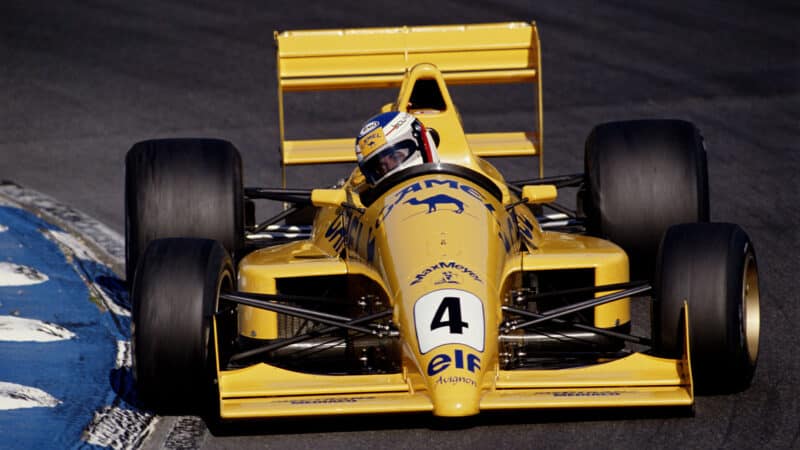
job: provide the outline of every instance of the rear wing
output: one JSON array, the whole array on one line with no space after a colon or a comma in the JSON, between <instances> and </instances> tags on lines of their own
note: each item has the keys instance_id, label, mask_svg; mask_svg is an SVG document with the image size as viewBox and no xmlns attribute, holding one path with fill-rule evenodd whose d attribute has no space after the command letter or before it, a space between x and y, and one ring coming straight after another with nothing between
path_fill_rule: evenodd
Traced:
<instances>
[{"instance_id":1,"label":"rear wing","mask_svg":"<svg viewBox=\"0 0 800 450\"><path fill-rule=\"evenodd\" d=\"M530 130L524 131L465 134L472 153L478 156L539 156L539 174L543 176L542 155L542 96L539 39L535 23L512 22L491 24L297 31L276 32L278 93L281 161L282 165L351 162L356 161L353 136L333 139L286 140L284 121L284 93L302 91L400 87L408 69L420 63L430 63L437 66L447 84L533 83L536 103L535 117Z\"/></svg>"}]
</instances>

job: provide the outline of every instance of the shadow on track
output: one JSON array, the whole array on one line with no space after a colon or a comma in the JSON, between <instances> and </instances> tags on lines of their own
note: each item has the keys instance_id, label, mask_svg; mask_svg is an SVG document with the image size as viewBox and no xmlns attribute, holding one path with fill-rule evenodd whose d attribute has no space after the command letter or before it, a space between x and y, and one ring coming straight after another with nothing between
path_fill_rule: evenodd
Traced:
<instances>
[{"instance_id":1,"label":"shadow on track","mask_svg":"<svg viewBox=\"0 0 800 450\"><path fill-rule=\"evenodd\" d=\"M295 434L299 435L321 433L425 429L435 431L455 431L481 427L489 427L501 425L527 425L551 423L611 421L652 419L687 418L694 416L694 407L651 407L647 408L616 408L521 410L484 412L476 416L461 418L444 418L422 413L406 414L383 414L340 416L323 416L285 419L285 418L234 421L221 421L205 420L209 430L216 436L260 436Z\"/></svg>"}]
</instances>

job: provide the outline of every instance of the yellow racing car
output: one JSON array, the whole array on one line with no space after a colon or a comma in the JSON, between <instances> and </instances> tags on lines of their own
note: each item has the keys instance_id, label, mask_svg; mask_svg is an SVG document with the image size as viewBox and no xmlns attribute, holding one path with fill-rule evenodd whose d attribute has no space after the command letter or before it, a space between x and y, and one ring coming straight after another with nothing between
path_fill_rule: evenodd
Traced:
<instances>
[{"instance_id":1,"label":"yellow racing car","mask_svg":"<svg viewBox=\"0 0 800 450\"><path fill-rule=\"evenodd\" d=\"M700 133L692 123L676 120L641 120L597 125L586 141L584 173L543 177L540 41L533 22L470 25L276 32L283 188L243 188L240 154L228 141L208 139L150 140L133 145L126 158L126 260L133 305L132 337L135 380L142 404L160 414L196 414L218 419L412 412L455 418L504 409L693 405L695 393L732 393L748 387L756 365L759 336L759 290L755 251L746 233L737 224L709 223L707 157ZM396 101L377 108L355 138L288 140L284 133L283 95L298 91L399 87ZM465 133L447 85L529 83L536 101L532 131ZM330 189L285 189L285 168L289 165L358 162L350 177ZM538 159L538 173L529 180L508 181L486 159L499 156ZM257 224L253 206L262 199L283 202L287 208L273 218ZM650 323L632 326L631 302L652 302ZM555 203L559 192L576 189L576 210Z\"/></svg>"}]
</instances>

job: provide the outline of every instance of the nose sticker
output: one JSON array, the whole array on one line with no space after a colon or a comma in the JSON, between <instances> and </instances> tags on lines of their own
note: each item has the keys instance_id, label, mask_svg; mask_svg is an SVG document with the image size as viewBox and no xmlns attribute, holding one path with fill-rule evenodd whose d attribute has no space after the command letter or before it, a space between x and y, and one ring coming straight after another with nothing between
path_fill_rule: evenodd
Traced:
<instances>
[{"instance_id":1,"label":"nose sticker","mask_svg":"<svg viewBox=\"0 0 800 450\"><path fill-rule=\"evenodd\" d=\"M416 331L421 355L437 347L449 344L461 344L469 346L480 352L484 351L485 329L485 321L482 303L478 297L468 292L455 289L443 289L428 293L420 298L414 305L414 318Z\"/></svg>"}]
</instances>

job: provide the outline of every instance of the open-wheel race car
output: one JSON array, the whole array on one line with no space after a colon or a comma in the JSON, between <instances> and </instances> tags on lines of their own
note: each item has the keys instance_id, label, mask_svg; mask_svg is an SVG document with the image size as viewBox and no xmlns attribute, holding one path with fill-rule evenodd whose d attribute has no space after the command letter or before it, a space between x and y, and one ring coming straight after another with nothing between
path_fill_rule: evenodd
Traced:
<instances>
[{"instance_id":1,"label":"open-wheel race car","mask_svg":"<svg viewBox=\"0 0 800 450\"><path fill-rule=\"evenodd\" d=\"M399 87L398 100L375 111L420 122L421 135L438 156L376 177L359 166L339 186L317 189L243 188L239 152L227 141L208 139L173 139L139 142L128 153L126 163L126 260L133 305L133 358L138 394L144 405L161 414L190 413L225 419L368 413L427 412L444 417L471 416L486 410L541 408L693 405L695 393L733 393L749 386L756 366L759 336L759 290L755 251L746 233L735 224L710 223L706 153L697 127L681 120L638 120L597 125L586 140L584 173L543 177L540 50L535 23L504 23L475 25L276 32L282 166L357 161L354 138L287 140L284 134L283 94L291 91ZM536 101L534 131L465 133L447 84L530 83ZM508 182L486 157L536 156L539 172L529 180ZM253 205L262 198L285 203L286 208L273 218L257 224ZM389 124L369 121L360 134L359 161L382 136L370 134ZM631 302L652 302L650 323L632 327ZM559 189L576 188L576 210L554 203Z\"/></svg>"}]
</instances>

